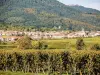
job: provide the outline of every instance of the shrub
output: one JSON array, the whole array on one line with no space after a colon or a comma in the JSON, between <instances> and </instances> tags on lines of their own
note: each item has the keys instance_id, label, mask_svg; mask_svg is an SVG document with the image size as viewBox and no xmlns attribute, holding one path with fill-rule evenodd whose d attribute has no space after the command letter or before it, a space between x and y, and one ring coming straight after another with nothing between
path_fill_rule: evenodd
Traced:
<instances>
[{"instance_id":1,"label":"shrub","mask_svg":"<svg viewBox=\"0 0 100 75\"><path fill-rule=\"evenodd\" d=\"M47 49L48 47L47 43L43 41L38 41L37 48L38 49Z\"/></svg>"},{"instance_id":2,"label":"shrub","mask_svg":"<svg viewBox=\"0 0 100 75\"><path fill-rule=\"evenodd\" d=\"M91 49L94 50L100 50L100 44L96 44L92 45Z\"/></svg>"}]
</instances>

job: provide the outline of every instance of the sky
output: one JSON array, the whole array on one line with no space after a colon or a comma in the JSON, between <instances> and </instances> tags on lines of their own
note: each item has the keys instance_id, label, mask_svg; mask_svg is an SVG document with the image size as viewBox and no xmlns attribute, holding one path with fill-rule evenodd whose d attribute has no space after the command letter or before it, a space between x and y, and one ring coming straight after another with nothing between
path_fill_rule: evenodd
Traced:
<instances>
[{"instance_id":1,"label":"sky","mask_svg":"<svg viewBox=\"0 0 100 75\"><path fill-rule=\"evenodd\" d=\"M73 5L71 4L77 5L75 4L80 5L87 7L92 8L99 10L100 10L100 0L57 0L67 5L71 5L69 4Z\"/></svg>"}]
</instances>

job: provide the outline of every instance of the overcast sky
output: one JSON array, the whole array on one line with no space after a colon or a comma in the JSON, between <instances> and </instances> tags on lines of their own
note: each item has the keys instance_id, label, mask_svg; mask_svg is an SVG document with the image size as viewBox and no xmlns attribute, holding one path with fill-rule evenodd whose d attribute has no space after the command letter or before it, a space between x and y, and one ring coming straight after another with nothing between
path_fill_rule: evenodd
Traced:
<instances>
[{"instance_id":1,"label":"overcast sky","mask_svg":"<svg viewBox=\"0 0 100 75\"><path fill-rule=\"evenodd\" d=\"M57 0L67 5L72 4L76 4L81 5L87 7L96 9L100 10L100 0Z\"/></svg>"}]
</instances>

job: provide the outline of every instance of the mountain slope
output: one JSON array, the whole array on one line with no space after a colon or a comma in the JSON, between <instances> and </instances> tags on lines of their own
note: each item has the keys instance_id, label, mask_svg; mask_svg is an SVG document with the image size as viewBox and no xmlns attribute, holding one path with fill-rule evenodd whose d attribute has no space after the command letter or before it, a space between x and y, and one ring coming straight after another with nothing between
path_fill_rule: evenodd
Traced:
<instances>
[{"instance_id":1,"label":"mountain slope","mask_svg":"<svg viewBox=\"0 0 100 75\"><path fill-rule=\"evenodd\" d=\"M99 30L100 28L100 18L96 13L95 15L91 14L84 13L78 9L78 10L74 8L67 6L61 3L56 0L0 0L0 22L5 24L9 25L8 28L11 24L11 26L34 26L34 28L42 28L40 27L45 28L59 28L59 26L61 26L61 30L80 30L81 28L85 28L87 30Z\"/></svg>"},{"instance_id":2,"label":"mountain slope","mask_svg":"<svg viewBox=\"0 0 100 75\"><path fill-rule=\"evenodd\" d=\"M93 14L97 13L95 14L100 14L100 11L95 9L89 8L87 8L83 6L77 5L69 5L69 7L73 8L80 11L84 13L91 13L89 14L95 13Z\"/></svg>"}]
</instances>

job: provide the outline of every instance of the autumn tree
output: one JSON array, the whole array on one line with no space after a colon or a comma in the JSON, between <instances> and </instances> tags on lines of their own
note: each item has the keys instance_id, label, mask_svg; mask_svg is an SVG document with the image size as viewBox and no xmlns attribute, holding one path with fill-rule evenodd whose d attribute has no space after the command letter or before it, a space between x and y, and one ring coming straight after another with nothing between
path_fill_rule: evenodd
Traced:
<instances>
[{"instance_id":1,"label":"autumn tree","mask_svg":"<svg viewBox=\"0 0 100 75\"><path fill-rule=\"evenodd\" d=\"M31 49L32 47L31 38L30 38L26 36L22 38L17 41L18 47L20 49Z\"/></svg>"}]
</instances>

